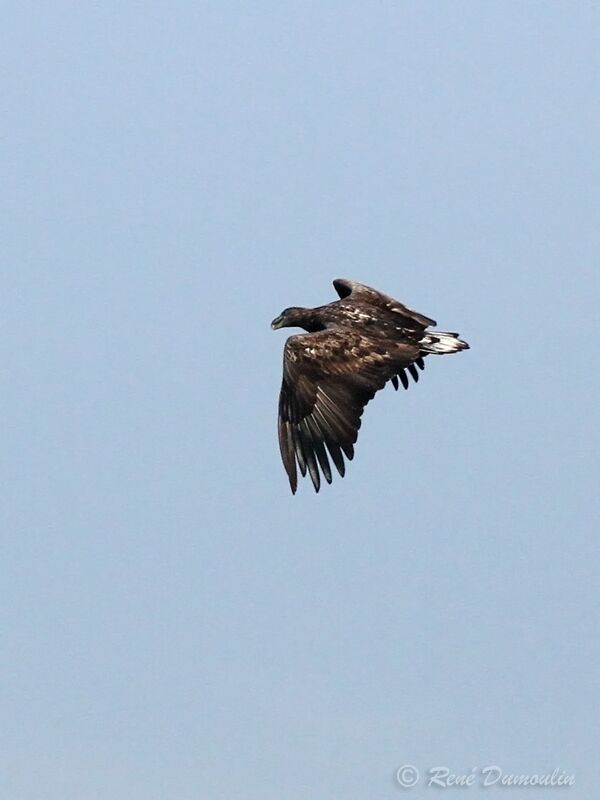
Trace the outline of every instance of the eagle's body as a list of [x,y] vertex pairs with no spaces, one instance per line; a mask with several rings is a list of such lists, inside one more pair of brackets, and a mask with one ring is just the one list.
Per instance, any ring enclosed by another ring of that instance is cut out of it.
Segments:
[[352,460],[363,408],[389,379],[398,389],[398,378],[408,388],[407,369],[416,383],[426,355],[452,353],[469,348],[455,333],[425,331],[435,321],[408,308],[391,297],[354,281],[338,279],[332,282],[341,300],[313,309],[289,308],[273,321],[272,328],[301,327],[308,333],[291,336],[285,343],[283,379],[279,402],[278,432],[282,459],[293,493],[297,487],[297,464],[303,476],[309,471],[316,492],[320,487],[320,471],[329,484],[332,480],[330,458],[342,477],[345,471],[344,456]]

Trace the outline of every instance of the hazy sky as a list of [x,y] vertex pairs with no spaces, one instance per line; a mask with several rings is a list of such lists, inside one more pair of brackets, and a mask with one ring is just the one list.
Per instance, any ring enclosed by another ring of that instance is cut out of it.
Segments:
[[[577,779],[569,790],[447,789],[448,796],[557,797],[590,800],[599,786],[598,452],[598,276],[600,260],[600,5],[592,2],[405,2],[56,2],[4,2],[0,15],[2,66],[2,287],[0,302],[3,667],[1,684],[0,795],[8,800],[356,800],[432,797],[434,788],[400,789],[393,775],[404,764],[466,773],[492,764],[514,774],[563,770]],[[366,411],[356,454],[346,476],[315,495],[306,480],[292,498],[276,447],[276,409],[285,331],[271,332],[268,322],[287,305],[318,305],[334,298],[334,277],[350,277],[382,289],[466,337],[470,352],[430,361],[421,381],[407,392],[382,391]]]

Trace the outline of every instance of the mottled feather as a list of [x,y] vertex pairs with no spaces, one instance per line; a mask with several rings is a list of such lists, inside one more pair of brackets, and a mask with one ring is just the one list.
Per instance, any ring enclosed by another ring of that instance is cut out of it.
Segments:
[[387,295],[353,281],[338,279],[333,284],[341,299],[316,309],[288,308],[272,323],[273,327],[302,327],[307,333],[288,337],[284,350],[283,378],[279,402],[278,428],[281,456],[293,492],[297,490],[298,468],[303,477],[308,474],[318,493],[322,475],[329,484],[332,480],[331,462],[342,477],[345,473],[345,459],[352,460],[364,407],[389,380],[397,390],[400,381],[406,390],[409,384],[407,371],[416,383],[419,379],[418,368],[424,370],[424,358],[430,353],[456,352],[469,347],[454,334],[426,331],[427,326],[436,325],[432,319],[416,312]]

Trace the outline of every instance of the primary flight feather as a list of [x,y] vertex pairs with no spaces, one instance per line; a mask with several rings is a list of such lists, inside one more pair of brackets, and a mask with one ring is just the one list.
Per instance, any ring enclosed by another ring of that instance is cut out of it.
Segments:
[[345,459],[352,460],[364,407],[389,379],[397,390],[400,382],[407,389],[410,375],[415,382],[419,380],[419,370],[424,370],[424,358],[430,354],[446,354],[468,349],[470,345],[458,338],[458,333],[428,331],[427,327],[436,325],[435,321],[410,309],[391,297],[352,280],[337,279],[332,282],[341,299],[313,309],[293,307],[285,309],[271,324],[272,328],[301,327],[307,332],[289,337],[284,346],[283,379],[279,400],[278,429],[280,451],[292,492],[297,490],[297,467],[304,477],[309,472],[315,491],[320,491],[321,473],[329,484],[332,480],[331,461],[341,476],[345,473]]

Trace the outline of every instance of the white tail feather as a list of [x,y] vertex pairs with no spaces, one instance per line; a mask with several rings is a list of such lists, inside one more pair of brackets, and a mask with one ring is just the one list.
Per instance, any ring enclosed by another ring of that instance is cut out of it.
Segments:
[[439,354],[446,354],[458,352],[462,350],[469,349],[469,345],[464,341],[460,339],[458,333],[448,332],[427,332],[420,341],[421,348],[424,353]]

